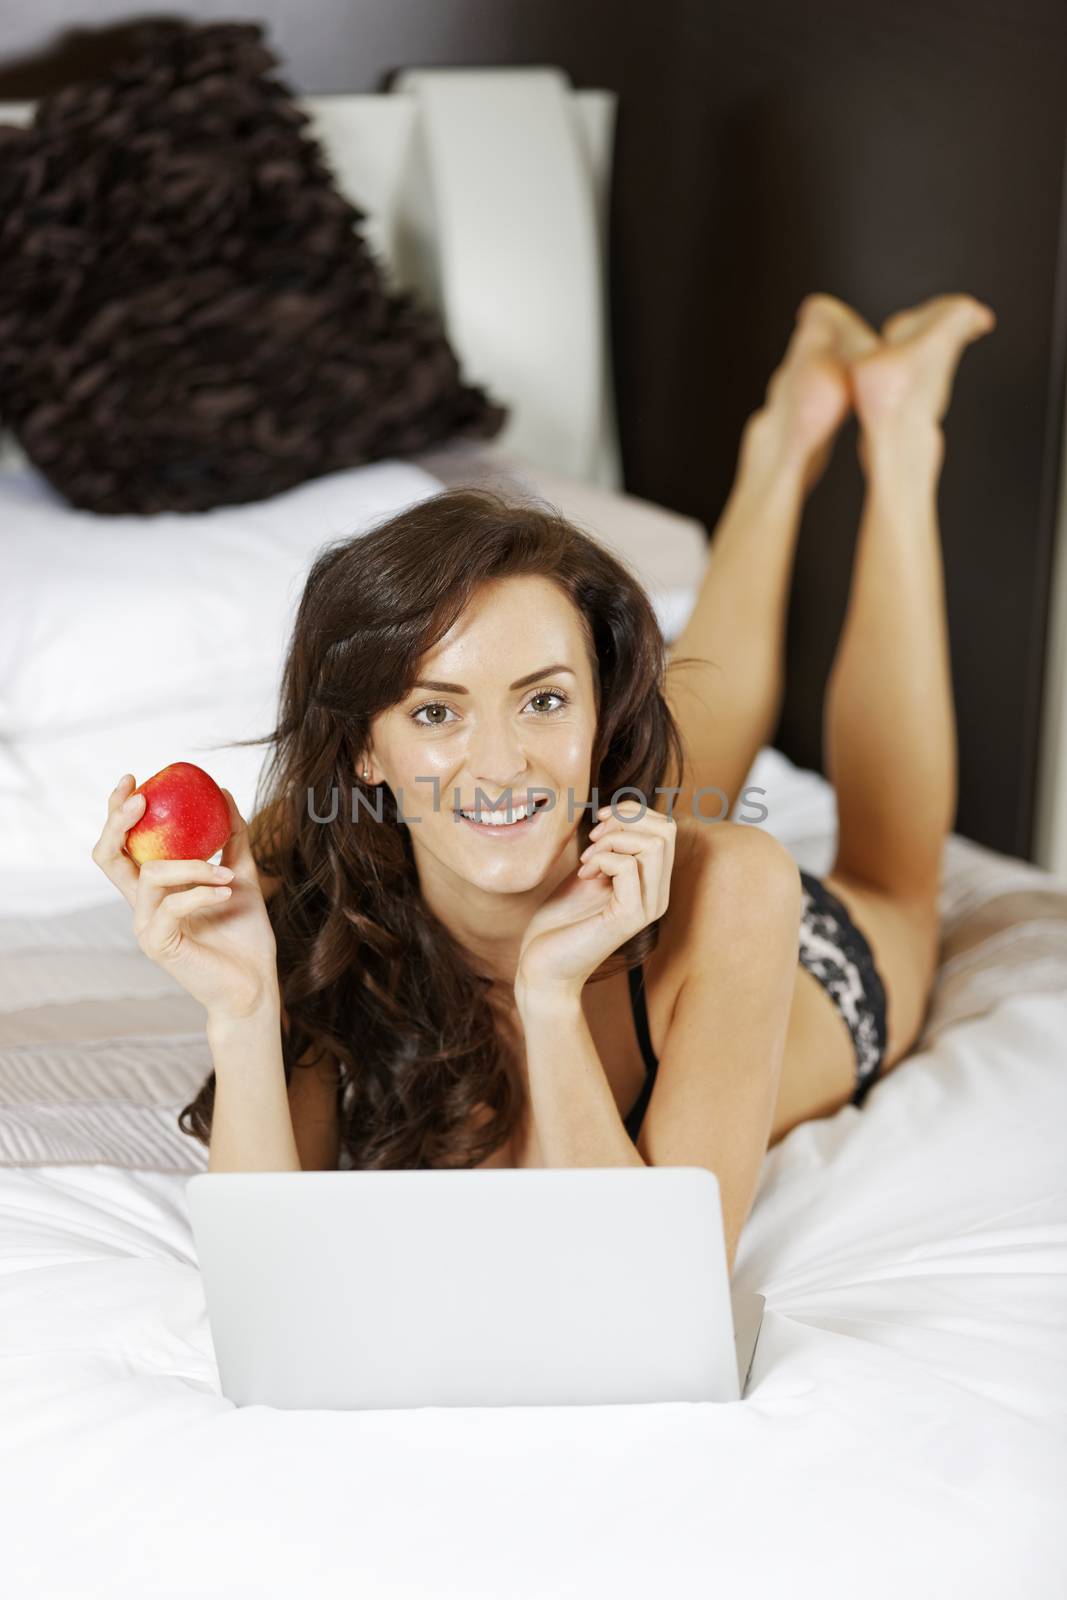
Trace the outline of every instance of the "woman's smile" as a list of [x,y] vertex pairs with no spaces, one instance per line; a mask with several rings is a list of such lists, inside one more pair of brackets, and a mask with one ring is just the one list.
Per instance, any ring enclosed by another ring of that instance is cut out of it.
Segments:
[[537,796],[532,808],[523,803],[513,804],[510,810],[491,811],[473,808],[470,813],[464,810],[456,810],[455,819],[477,834],[485,838],[511,838],[528,834],[536,825],[540,814],[548,804],[548,796]]

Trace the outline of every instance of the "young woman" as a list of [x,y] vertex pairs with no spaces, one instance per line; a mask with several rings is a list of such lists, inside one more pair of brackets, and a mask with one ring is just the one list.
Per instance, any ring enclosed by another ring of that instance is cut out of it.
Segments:
[[[607,550],[550,509],[475,491],[442,492],[364,535],[325,547],[310,570],[290,645],[262,803],[247,828],[227,791],[235,827],[218,870],[195,860],[133,865],[122,845],[141,808],[125,775],[92,856],[131,902],[139,944],[204,1004],[215,1070],[180,1124],[209,1147],[211,1171],[328,1167],[706,1165],[719,1176],[730,1271],[767,1147],[800,1121],[855,1103],[908,1052],[922,1024],[936,959],[939,863],[955,810],[955,735],[936,511],[943,415],[962,348],[994,326],[992,312],[966,295],[944,296],[890,319],[879,337],[846,305],[821,294],[804,301],[790,346],[743,438],[737,479],[714,538],[706,577],[689,623],[668,653],[644,590]],[[824,738],[840,818],[836,863],[823,882],[799,871],[787,851],[756,825],[712,819],[731,803],[775,724],[781,691],[786,602],[800,509],[850,405],[857,410],[867,491],[845,622],[827,691]]]

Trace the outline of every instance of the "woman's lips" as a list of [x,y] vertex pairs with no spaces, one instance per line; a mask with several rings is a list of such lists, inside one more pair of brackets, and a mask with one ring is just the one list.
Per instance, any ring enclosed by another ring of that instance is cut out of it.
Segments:
[[546,801],[538,801],[533,809],[522,820],[503,824],[496,824],[477,822],[464,815],[462,811],[457,811],[456,816],[459,821],[480,836],[487,837],[498,835],[502,838],[516,836],[523,836],[535,826],[541,812],[546,809]]

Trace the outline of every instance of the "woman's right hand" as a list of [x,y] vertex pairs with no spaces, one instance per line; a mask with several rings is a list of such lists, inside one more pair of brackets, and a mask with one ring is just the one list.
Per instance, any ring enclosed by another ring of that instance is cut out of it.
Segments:
[[[205,860],[153,860],[138,866],[125,851],[126,834],[143,815],[144,797],[131,795],[135,785],[127,774],[109,798],[107,820],[91,856],[132,906],[134,931],[141,949],[205,1007],[210,1018],[231,1020],[247,1017],[265,1004],[278,1005],[276,944],[244,822],[229,791],[223,788],[233,827],[222,853],[222,871]],[[216,894],[217,887],[228,887],[228,894]]]

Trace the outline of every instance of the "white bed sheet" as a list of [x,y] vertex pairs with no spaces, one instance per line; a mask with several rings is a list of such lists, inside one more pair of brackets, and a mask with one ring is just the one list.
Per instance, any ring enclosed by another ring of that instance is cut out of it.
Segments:
[[[1067,1192],[1061,1143],[1067,1116],[1067,884],[955,838],[946,854],[943,961],[922,1047],[872,1091],[866,1106],[800,1126],[768,1154],[735,1267],[735,1284],[764,1293],[768,1303],[747,1396],[740,1404],[344,1413],[235,1408],[221,1397],[183,1192],[189,1171],[204,1166],[192,1141],[164,1138],[183,1090],[206,1068],[203,1040],[182,1000],[130,946],[121,903],[50,917],[1,919],[0,1104],[8,1144],[0,1172],[0,1503],[5,1593],[11,1597],[313,1595],[544,1597],[749,1595],[1029,1597],[1062,1600],[1067,1574],[1060,1519],[1067,1447]],[[823,780],[764,750],[750,779],[768,789],[769,824],[806,864],[823,871],[833,850],[832,794]]]

